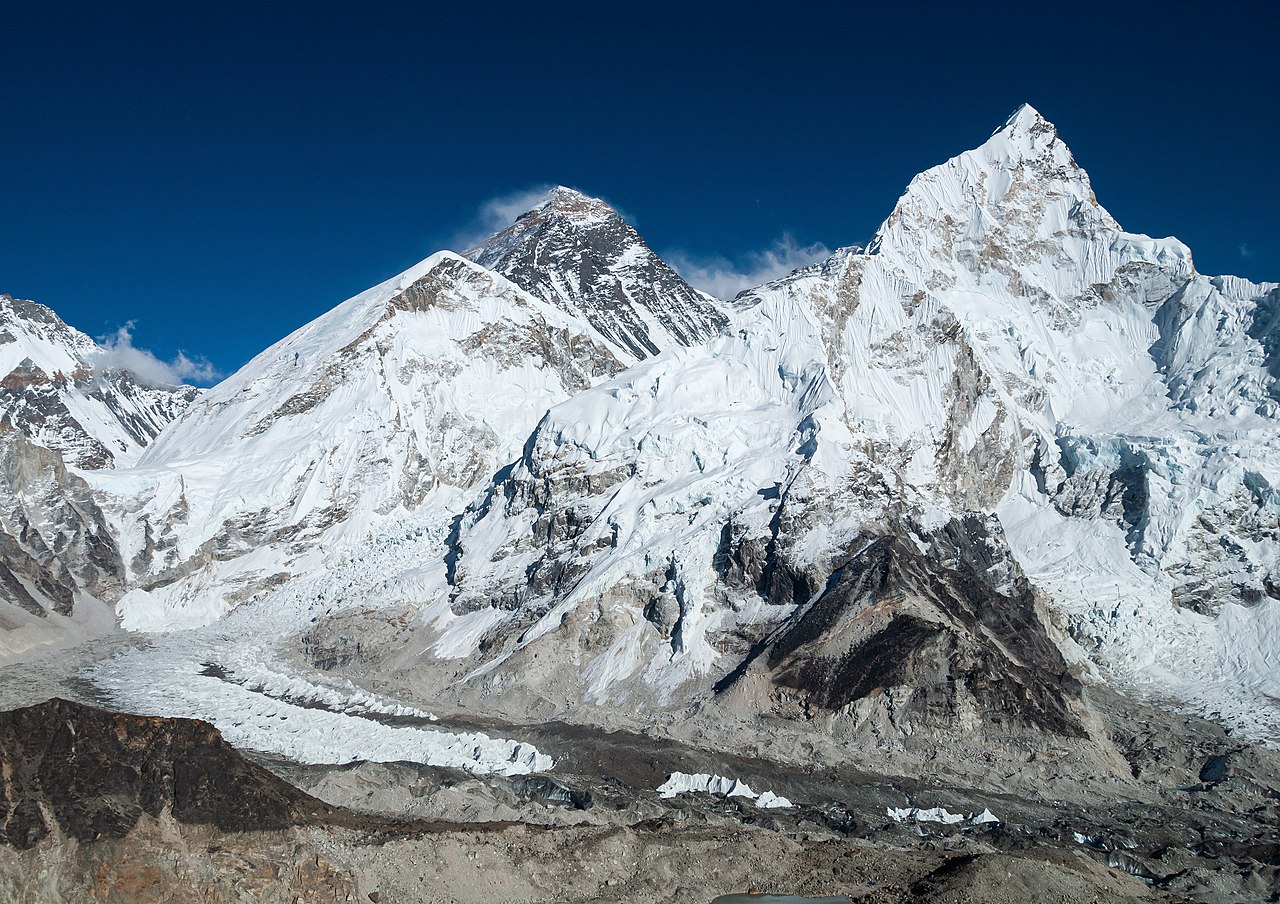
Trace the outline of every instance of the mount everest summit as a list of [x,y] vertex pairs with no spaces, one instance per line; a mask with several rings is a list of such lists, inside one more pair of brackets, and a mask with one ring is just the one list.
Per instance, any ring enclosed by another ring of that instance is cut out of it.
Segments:
[[3,299],[1,440],[5,445],[0,656],[17,663],[120,625],[148,640],[89,671],[87,679],[124,710],[208,718],[238,744],[311,762],[336,762],[345,736],[363,758],[393,760],[438,748],[349,715],[356,709],[485,713],[514,722],[555,719],[614,727],[654,726],[729,746],[747,732],[788,758],[949,760],[963,770],[976,750],[1043,739],[1112,766],[1122,758],[1101,729],[1094,688],[1210,714],[1245,740],[1280,744],[1280,286],[1199,274],[1181,242],[1126,232],[1095,199],[1088,177],[1050,123],[1025,105],[983,144],[915,177],[871,242],[725,301],[692,289],[605,203],[561,187],[503,231],[461,255],[444,250],[302,327],[208,391],[157,389],[94,370],[80,336],[39,305]]

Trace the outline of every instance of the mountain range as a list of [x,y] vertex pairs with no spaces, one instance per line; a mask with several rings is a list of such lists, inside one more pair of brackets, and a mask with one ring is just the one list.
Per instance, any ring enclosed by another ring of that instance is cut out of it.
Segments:
[[[352,712],[482,714],[514,724],[552,719],[766,749],[783,761],[876,762],[893,771],[935,761],[972,778],[1047,746],[1124,773],[1097,697],[1104,691],[1212,717],[1245,742],[1280,743],[1280,285],[1201,275],[1181,242],[1126,232],[1104,208],[1055,127],[1026,105],[980,145],[916,176],[871,241],[727,300],[692,289],[609,205],[563,186],[478,247],[436,254],[303,326],[209,390],[152,386],[102,363],[97,345],[37,303],[0,297],[0,438],[6,494],[0,516],[0,661],[20,664],[123,629],[148,639],[84,673],[103,696],[131,712],[208,718],[235,744],[311,762],[404,758],[406,736],[380,733]],[[1067,770],[1038,761],[1018,781],[1069,781]]]

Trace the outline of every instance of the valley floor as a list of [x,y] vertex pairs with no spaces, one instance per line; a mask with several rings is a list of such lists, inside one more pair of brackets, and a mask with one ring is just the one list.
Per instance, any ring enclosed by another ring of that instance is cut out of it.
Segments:
[[[838,895],[865,901],[1054,902],[1146,900],[1236,902],[1275,900],[1280,890],[1280,763],[1273,752],[1233,743],[1209,724],[1116,700],[1109,704],[1117,744],[1128,749],[1137,781],[1129,792],[1084,773],[1072,799],[1049,799],[996,786],[966,787],[931,776],[877,775],[852,768],[818,769],[728,753],[675,740],[559,722],[521,725],[446,721],[445,730],[515,737],[556,758],[552,771],[476,774],[462,769],[402,762],[303,763],[276,754],[244,751],[258,767],[235,793],[253,797],[252,781],[286,781],[295,816],[289,825],[221,829],[168,803],[120,836],[83,837],[62,825],[27,850],[0,846],[0,899],[8,901],[130,901],[621,902],[676,901],[709,902],[718,895],[755,889],[779,894]],[[0,709],[32,705],[51,696],[78,696],[87,703],[103,702],[86,672],[106,655],[146,652],[123,639],[0,670]],[[662,798],[656,789],[670,774],[696,767],[790,798],[793,808],[763,809],[743,797],[691,794]],[[972,815],[988,809],[998,823],[898,821],[889,812],[910,806]],[[3,750],[10,770],[51,754]],[[383,714],[378,723],[399,728],[424,718]],[[96,751],[75,761],[111,769],[110,756]],[[92,730],[76,724],[76,744],[91,744]],[[93,808],[90,798],[61,806]],[[63,812],[42,800],[45,814]]]

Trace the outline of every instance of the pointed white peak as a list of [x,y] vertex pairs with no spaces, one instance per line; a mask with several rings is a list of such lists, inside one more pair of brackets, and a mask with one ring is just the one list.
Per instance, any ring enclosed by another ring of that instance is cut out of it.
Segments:
[[1056,127],[1046,119],[1038,110],[1028,103],[1024,103],[1015,110],[1001,127],[993,131],[992,137],[1003,136],[1011,142],[1034,142],[1038,139],[1048,143],[1058,137]]
[[1109,281],[1117,267],[1136,260],[1190,273],[1190,253],[1179,241],[1127,234],[1096,199],[1087,173],[1079,166],[1054,127],[1035,108],[1024,104],[984,143],[916,176],[872,242],[871,252],[891,256],[903,270],[935,285],[983,287],[1001,283],[1016,294],[1039,291],[1064,300],[1075,296],[1091,285]]
[[1052,167],[1069,169],[1075,178],[1087,184],[1088,177],[1075,161],[1069,149],[1061,139],[1055,126],[1029,104],[1023,104],[1007,119],[1004,125],[994,131],[988,141],[973,153],[982,155],[989,163],[1017,166],[1039,161]]

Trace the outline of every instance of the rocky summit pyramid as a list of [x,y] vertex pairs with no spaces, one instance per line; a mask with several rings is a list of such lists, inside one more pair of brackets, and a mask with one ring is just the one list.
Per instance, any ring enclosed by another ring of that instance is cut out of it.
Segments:
[[728,320],[717,301],[691,287],[664,261],[657,256],[631,226],[608,204],[563,186],[552,189],[545,198],[506,229],[464,253],[468,258],[503,275],[533,295],[585,319],[604,342],[629,364],[671,347],[697,345],[724,330]]
[[[1211,717],[1243,745],[1280,745],[1280,286],[1198,274],[1184,244],[1125,231],[1103,207],[1056,127],[1025,105],[983,143],[915,177],[865,251],[853,246],[724,304],[688,286],[608,204],[560,187],[504,230],[462,255],[443,251],[298,330],[187,406],[126,469],[14,471],[7,479],[69,525],[60,544],[28,548],[6,586],[46,586],[49,600],[98,587],[124,626],[150,638],[85,673],[100,695],[127,710],[209,719],[234,743],[306,763],[409,759],[507,775],[551,768],[563,757],[513,740],[424,728],[429,711],[548,735],[548,724],[638,732],[704,751],[734,751],[791,767],[862,768],[1035,796],[1077,794],[1082,771],[1109,794],[1136,787],[1151,766],[1130,714],[1150,701]],[[28,426],[13,444],[80,434]],[[90,446],[78,439],[48,446],[73,458]],[[1141,710],[1172,732],[1168,711]],[[21,604],[33,619],[57,604]]]

